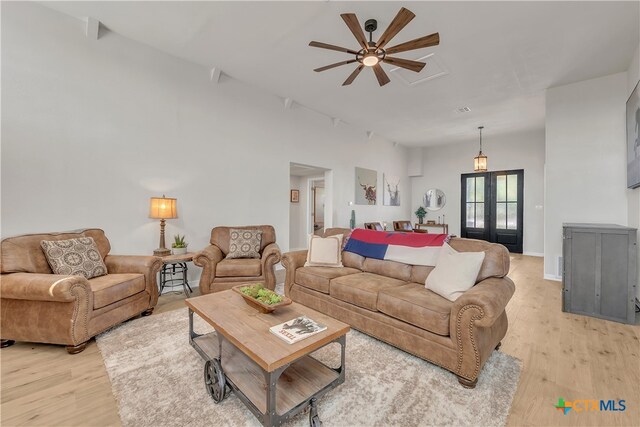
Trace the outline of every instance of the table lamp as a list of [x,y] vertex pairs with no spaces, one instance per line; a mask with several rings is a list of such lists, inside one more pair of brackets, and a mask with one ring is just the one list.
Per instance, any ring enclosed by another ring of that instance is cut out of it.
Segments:
[[160,219],[160,235],[159,248],[153,251],[155,256],[165,256],[170,255],[171,251],[165,247],[165,220],[178,218],[177,211],[177,199],[173,198],[167,198],[163,195],[162,197],[154,197],[150,198],[149,218],[156,219]]

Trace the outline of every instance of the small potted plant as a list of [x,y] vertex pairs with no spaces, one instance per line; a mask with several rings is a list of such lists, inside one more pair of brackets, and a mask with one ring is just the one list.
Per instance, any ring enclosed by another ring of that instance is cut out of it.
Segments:
[[185,236],[181,236],[178,234],[174,236],[174,241],[172,244],[172,254],[175,255],[180,255],[185,254],[187,253],[187,249],[188,243],[184,242]]
[[420,206],[415,212],[415,214],[417,217],[419,221],[419,224],[423,224],[424,217],[426,216],[427,212],[424,208],[425,207]]

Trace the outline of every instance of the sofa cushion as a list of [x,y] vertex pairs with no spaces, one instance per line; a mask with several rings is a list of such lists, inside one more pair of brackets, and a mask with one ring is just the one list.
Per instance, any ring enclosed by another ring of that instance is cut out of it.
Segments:
[[103,231],[99,229],[87,229],[77,231],[62,233],[50,233],[23,235],[14,237],[4,238],[0,244],[0,273],[6,273],[23,272],[32,273],[51,274],[52,272],[40,244],[42,240],[52,241],[53,240],[63,240],[82,237],[92,237],[96,243],[103,260],[110,251],[110,244]]
[[343,251],[342,254],[342,261],[344,266],[362,270],[364,265],[365,258],[362,256],[351,252],[347,252]]
[[485,252],[485,257],[480,270],[478,274],[477,281],[478,282],[490,277],[503,277],[508,274],[510,265],[510,255],[507,249],[503,245],[480,240],[461,238],[453,238],[449,241],[449,245],[458,252]]
[[344,267],[301,267],[296,270],[295,275],[295,283],[307,288],[312,289],[329,295],[330,280],[347,275],[360,273],[360,270]]
[[262,234],[262,230],[250,229],[231,229],[230,232],[229,251],[226,256],[227,259],[258,258],[260,258]]
[[416,283],[409,283],[402,286],[383,289],[379,293],[378,298],[377,309],[382,312],[390,316],[439,335],[448,336],[450,333],[449,323],[450,319],[450,314],[453,303],[429,290],[425,289],[424,285]]
[[94,298],[93,308],[98,309],[127,298],[145,290],[145,281],[144,274],[130,273],[128,274],[110,274],[90,279],[89,282]]
[[485,256],[485,252],[459,252],[445,244],[440,253],[437,264],[433,271],[426,277],[425,287],[449,300],[454,301],[475,284]]
[[77,238],[64,240],[44,240],[40,242],[42,248],[49,264],[54,274],[65,275],[79,275],[89,279],[107,274],[107,269],[93,237],[81,237]]
[[378,292],[383,289],[404,285],[407,282],[400,280],[375,274],[365,272],[363,273],[351,274],[331,280],[329,294],[335,298],[373,311],[377,311],[377,306]]
[[341,254],[342,250],[342,237],[344,236],[339,234],[334,236],[324,237],[317,236],[312,234],[309,241],[309,248],[307,252],[307,258],[304,267],[334,267],[336,268],[343,267]]
[[405,264],[399,262],[387,260],[383,260],[371,258],[365,258],[362,269],[363,271],[385,276],[405,281],[409,281],[411,276],[411,265]]
[[425,283],[427,276],[434,270],[433,266],[414,265],[411,269],[411,274],[410,281],[417,283]]
[[218,277],[234,277],[238,276],[255,277],[262,275],[261,266],[261,260],[248,258],[244,259],[240,259],[225,259],[220,261],[216,266],[215,275]]
[[269,225],[250,225],[248,226],[238,226],[230,227],[226,226],[214,227],[211,232],[210,243],[218,247],[226,257],[229,251],[230,241],[230,231],[233,229],[254,230],[258,230],[262,231],[260,247],[260,254],[268,244],[276,243],[275,229]]

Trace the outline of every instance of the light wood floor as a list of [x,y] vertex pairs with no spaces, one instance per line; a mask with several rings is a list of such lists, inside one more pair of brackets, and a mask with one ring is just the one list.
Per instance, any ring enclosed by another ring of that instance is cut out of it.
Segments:
[[[516,282],[516,293],[507,308],[510,325],[501,350],[522,360],[523,369],[508,421],[509,425],[625,426],[640,425],[640,326],[630,326],[561,312],[561,283],[542,280],[542,258],[513,256],[510,276]],[[1,376],[1,390],[0,421],[3,426],[24,425],[54,426],[59,425],[89,426],[120,425],[116,404],[97,345],[92,341],[84,352],[71,356],[62,347],[19,343],[0,352]],[[627,409],[624,413],[598,412],[563,414],[552,407],[560,396],[567,400],[584,399],[626,399]],[[161,297],[154,314],[183,307],[183,296],[172,294]]]

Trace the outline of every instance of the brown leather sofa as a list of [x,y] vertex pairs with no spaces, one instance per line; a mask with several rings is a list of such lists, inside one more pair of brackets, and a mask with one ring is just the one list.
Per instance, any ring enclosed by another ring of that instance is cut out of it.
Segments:
[[[506,333],[508,324],[505,308],[515,289],[513,282],[507,277],[510,261],[508,252],[504,246],[473,239],[451,238],[450,245],[458,251],[484,251],[486,255],[475,286],[452,302],[426,289],[424,283],[433,267],[417,266],[363,257],[349,252],[342,252],[343,268],[315,267],[304,267],[307,251],[297,251],[284,254],[282,262],[286,269],[285,294],[295,301],[348,323],[354,328],[453,372],[463,386],[473,389],[484,364]],[[324,236],[347,233],[347,229],[327,229]]]
[[[194,264],[203,268],[199,285],[201,294],[205,294],[225,290],[237,285],[245,283],[262,283],[269,289],[275,289],[275,266],[281,259],[281,253],[276,241],[275,229],[269,225],[216,227],[211,230],[210,245],[195,255],[193,260]],[[261,253],[261,259],[224,259],[229,252],[230,234],[230,229],[255,229],[262,230]]]
[[[86,346],[87,341],[99,333],[135,316],[151,314],[158,299],[156,276],[162,265],[161,258],[150,256],[131,256],[109,255],[110,244],[102,229],[88,229],[70,232],[22,235],[3,239],[0,245],[0,293],[1,315],[0,325],[3,347],[18,341],[36,342],[65,345],[68,352],[72,354],[81,352]],[[43,240],[61,240],[92,236],[106,265],[108,274],[88,280],[81,276],[54,275],[39,244]]]

